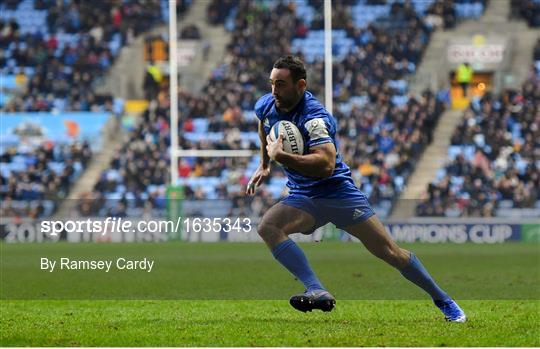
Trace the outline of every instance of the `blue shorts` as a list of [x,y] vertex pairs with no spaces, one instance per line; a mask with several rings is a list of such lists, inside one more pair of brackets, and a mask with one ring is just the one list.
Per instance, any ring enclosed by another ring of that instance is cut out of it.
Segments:
[[365,221],[375,214],[368,201],[367,197],[353,184],[349,182],[345,182],[331,188],[323,195],[310,196],[296,193],[292,193],[281,200],[280,202],[286,205],[297,208],[306,212],[313,216],[316,220],[316,224],[313,230],[324,225],[329,222],[334,223],[338,228],[342,229]]

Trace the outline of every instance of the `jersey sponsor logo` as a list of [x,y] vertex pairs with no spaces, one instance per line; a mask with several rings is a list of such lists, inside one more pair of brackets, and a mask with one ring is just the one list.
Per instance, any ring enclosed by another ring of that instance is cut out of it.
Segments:
[[316,118],[310,120],[305,123],[305,127],[308,133],[310,140],[315,140],[323,138],[329,137],[328,129],[327,128],[324,120],[320,118]]

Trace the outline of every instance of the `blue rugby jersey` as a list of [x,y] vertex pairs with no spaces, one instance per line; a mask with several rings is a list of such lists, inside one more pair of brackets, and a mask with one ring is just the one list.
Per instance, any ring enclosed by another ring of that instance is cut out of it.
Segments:
[[308,154],[310,147],[326,143],[333,143],[336,148],[336,162],[333,174],[329,177],[324,179],[305,176],[294,170],[285,168],[288,179],[287,185],[290,189],[290,193],[295,194],[300,194],[308,196],[320,196],[337,185],[346,183],[353,184],[349,167],[343,162],[335,139],[336,131],[336,120],[310,92],[306,91],[302,99],[292,111],[288,112],[280,112],[275,105],[275,100],[271,93],[262,96],[255,104],[255,113],[263,125],[265,133],[269,134],[271,128],[277,121],[286,120],[292,122],[298,127],[304,139],[304,154]]

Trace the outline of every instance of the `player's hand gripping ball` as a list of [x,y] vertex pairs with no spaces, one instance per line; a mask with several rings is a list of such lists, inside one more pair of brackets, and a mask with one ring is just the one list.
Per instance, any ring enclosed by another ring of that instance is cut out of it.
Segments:
[[302,155],[304,152],[304,140],[302,135],[300,131],[296,125],[291,122],[282,120],[278,122],[273,125],[270,131],[269,136],[272,141],[276,141],[280,134],[284,135],[283,136],[283,150],[288,153],[293,154]]

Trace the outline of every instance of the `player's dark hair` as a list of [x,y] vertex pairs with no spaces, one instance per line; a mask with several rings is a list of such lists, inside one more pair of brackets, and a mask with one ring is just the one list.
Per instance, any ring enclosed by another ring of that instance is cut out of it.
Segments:
[[274,63],[273,68],[280,69],[287,69],[291,72],[291,76],[294,83],[302,79],[307,80],[307,76],[305,67],[303,62],[298,57],[290,55],[286,55],[281,57]]

